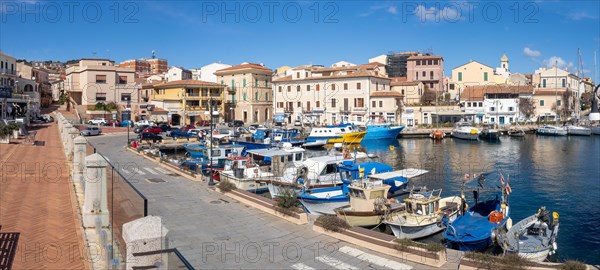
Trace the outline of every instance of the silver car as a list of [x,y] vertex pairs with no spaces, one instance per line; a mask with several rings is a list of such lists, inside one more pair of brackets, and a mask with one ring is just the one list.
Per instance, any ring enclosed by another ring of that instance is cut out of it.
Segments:
[[101,130],[100,128],[96,127],[89,127],[84,130],[80,132],[80,135],[85,136],[91,136],[100,135],[102,131]]

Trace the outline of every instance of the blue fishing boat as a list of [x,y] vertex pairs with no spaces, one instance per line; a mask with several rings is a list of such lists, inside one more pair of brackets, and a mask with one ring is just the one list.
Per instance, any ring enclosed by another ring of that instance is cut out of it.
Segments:
[[213,156],[213,159],[217,159],[221,158],[224,159],[231,155],[241,155],[245,149],[243,145],[235,144],[228,144],[212,145],[212,153],[210,153],[210,145],[205,144],[201,143],[191,143],[189,144],[183,144],[188,156],[194,159],[204,158],[209,159]]
[[392,139],[396,139],[405,126],[404,125],[398,126],[393,126],[389,123],[371,123],[366,125],[366,129],[367,133],[363,139],[366,140]]
[[[342,162],[338,167],[338,172],[342,185],[332,187],[316,188],[311,189],[303,188],[298,195],[298,199],[308,213],[319,215],[324,214],[335,215],[334,209],[340,207],[347,205],[349,202],[348,187],[354,180],[367,179],[367,176],[379,173],[392,171],[392,167],[386,164],[378,162],[371,162],[357,163],[351,160],[347,160]],[[310,187],[310,180],[299,179],[305,187]],[[395,184],[396,182],[392,180],[390,183]]]
[[289,143],[293,145],[291,146],[299,146],[305,143],[306,139],[302,136],[302,132],[299,129],[295,128],[284,128],[280,129],[277,129],[273,130],[273,141],[277,142],[278,143]]
[[[449,248],[464,251],[481,251],[492,245],[497,231],[505,226],[510,214],[507,198],[510,192],[510,187],[501,174],[498,175],[500,183],[494,183],[491,173],[482,174],[463,184],[461,197],[463,201],[460,213],[456,219],[448,224],[446,231],[442,234],[447,241]],[[464,189],[473,190],[474,204],[470,209],[465,201]],[[484,200],[480,199],[480,193],[485,191],[495,191],[495,197]],[[501,198],[498,197],[498,191],[501,191]]]
[[272,139],[272,130],[267,128],[258,128],[252,133],[251,137],[245,139],[241,139],[233,140],[234,143],[244,146],[248,150],[266,149],[274,147]]

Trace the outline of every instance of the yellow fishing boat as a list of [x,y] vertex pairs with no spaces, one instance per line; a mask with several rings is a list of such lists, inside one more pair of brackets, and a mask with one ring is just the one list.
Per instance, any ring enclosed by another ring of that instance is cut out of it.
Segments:
[[326,143],[347,143],[349,144],[360,143],[366,134],[368,132],[361,131],[357,131],[359,132],[351,132],[340,134],[339,133],[339,137],[335,138],[328,139]]

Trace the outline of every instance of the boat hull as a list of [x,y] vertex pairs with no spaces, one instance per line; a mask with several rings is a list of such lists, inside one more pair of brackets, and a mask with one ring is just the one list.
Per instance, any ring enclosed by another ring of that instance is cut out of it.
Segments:
[[404,128],[404,126],[396,126],[398,127],[380,128],[371,128],[367,127],[367,132],[363,139],[364,140],[390,139],[394,139],[397,138],[400,133]]
[[231,183],[235,184],[236,188],[242,190],[251,191],[249,192],[259,193],[268,191],[268,186],[266,182],[262,182],[257,179],[240,179],[233,176],[229,174],[221,173],[219,177],[219,181],[227,181]]
[[600,127],[595,127],[591,128],[591,130],[592,134],[596,135],[600,135]]
[[[269,181],[267,185],[270,194],[273,199],[274,199],[283,195],[285,190],[300,190],[300,187],[296,184],[287,182],[273,181]],[[343,184],[340,181],[339,183],[333,184],[332,183],[328,184],[313,184],[309,187],[311,188],[321,188],[332,187]]]
[[463,251],[480,251],[484,250],[490,246],[491,246],[493,242],[491,238],[489,237],[487,238],[474,241],[448,241],[448,247],[452,249]]
[[563,129],[552,129],[540,128],[537,130],[537,134],[539,135],[548,136],[565,136],[568,134],[567,130]]
[[236,141],[234,142],[237,144],[243,146],[247,149],[245,150],[250,150],[265,149],[273,147],[273,145],[269,144],[254,142]]
[[[426,237],[443,231],[446,227],[441,223],[436,222],[432,222],[432,223],[415,226],[409,225],[405,225],[394,223],[386,223],[390,228],[395,236],[399,239],[417,239]],[[456,219],[457,214],[456,212],[449,216],[450,223]]]
[[481,134],[480,132],[479,138],[483,140],[490,141],[498,141],[500,140],[500,136],[498,132],[482,132]]
[[343,143],[356,144],[360,143],[367,133],[368,132],[349,132],[351,133],[346,133],[339,136],[341,137],[337,138],[328,139],[327,143]]
[[589,136],[592,134],[592,130],[588,128],[569,128],[568,131],[568,135],[575,136]]
[[306,211],[307,213],[315,215],[336,215],[334,209],[348,205],[349,200],[338,202],[332,202],[316,201],[300,199],[300,202]]
[[478,140],[479,134],[475,133],[469,133],[459,132],[453,131],[451,135],[452,135],[452,137],[465,140]]
[[346,206],[334,209],[335,212],[338,217],[344,220],[351,226],[359,226],[364,227],[371,226],[375,226],[381,223],[385,218],[385,216],[391,213],[399,211],[405,208],[401,208],[391,209],[391,211],[353,211],[349,205],[344,205]]

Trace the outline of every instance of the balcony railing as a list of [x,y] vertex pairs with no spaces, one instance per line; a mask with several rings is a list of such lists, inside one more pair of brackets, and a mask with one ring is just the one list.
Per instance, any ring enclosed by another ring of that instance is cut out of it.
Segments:
[[0,68],[0,74],[16,75],[16,70],[13,70],[4,68]]
[[350,113],[350,108],[348,107],[340,107],[339,110],[340,113]]
[[287,113],[293,113],[294,111],[294,109],[292,108],[286,108],[288,107],[284,108],[284,112]]

